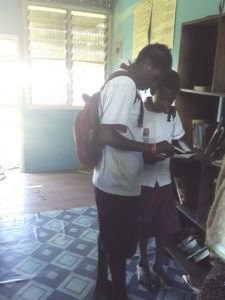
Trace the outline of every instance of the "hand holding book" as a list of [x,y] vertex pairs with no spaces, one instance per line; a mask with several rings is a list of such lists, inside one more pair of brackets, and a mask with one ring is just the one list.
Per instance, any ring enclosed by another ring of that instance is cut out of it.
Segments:
[[181,154],[188,153],[192,152],[192,149],[182,140],[175,140],[177,141],[173,141],[173,146],[175,150],[176,153]]

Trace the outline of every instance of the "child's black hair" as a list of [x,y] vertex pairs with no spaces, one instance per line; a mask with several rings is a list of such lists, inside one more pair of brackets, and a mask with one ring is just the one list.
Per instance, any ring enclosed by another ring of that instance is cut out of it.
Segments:
[[138,64],[147,58],[151,59],[153,65],[160,67],[166,68],[170,69],[172,65],[172,57],[171,53],[169,49],[166,45],[157,43],[155,44],[150,44],[144,47],[139,53],[136,59],[135,63]]
[[[172,65],[172,57],[171,53],[169,49],[166,45],[157,43],[153,44],[149,44],[142,49],[139,53],[136,59],[134,64],[138,64],[142,62],[143,60],[147,58],[151,59],[152,65],[163,68],[170,69]],[[143,121],[144,109],[143,104],[141,99],[139,118],[138,116],[138,126],[142,128]]]
[[[171,70],[161,79],[160,83],[160,87],[164,87],[168,88],[172,92],[174,96],[176,96],[180,89],[180,78],[177,72],[173,70]],[[176,114],[176,110],[174,106],[169,106],[167,120],[169,122],[171,121],[171,117],[175,118]]]
[[166,87],[175,95],[179,92],[180,88],[180,78],[177,72],[173,70],[169,70],[161,79],[160,83],[159,88],[162,87]]

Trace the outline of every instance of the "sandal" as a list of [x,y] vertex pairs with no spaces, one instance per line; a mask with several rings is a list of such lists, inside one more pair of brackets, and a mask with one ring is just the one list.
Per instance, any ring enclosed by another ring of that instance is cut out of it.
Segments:
[[154,289],[156,286],[154,281],[151,275],[151,273],[148,267],[138,264],[137,265],[137,277],[140,284],[144,287],[148,289]]
[[153,266],[152,269],[152,275],[162,284],[165,289],[169,290],[173,288],[173,282],[166,274],[163,268],[161,270],[157,270],[155,266]]

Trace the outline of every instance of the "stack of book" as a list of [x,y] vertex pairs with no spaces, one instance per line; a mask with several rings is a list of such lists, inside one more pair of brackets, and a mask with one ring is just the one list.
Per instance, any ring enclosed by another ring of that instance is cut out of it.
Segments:
[[192,122],[192,134],[193,144],[193,148],[196,149],[202,150],[205,146],[207,142],[208,131],[210,126],[206,121],[207,120],[197,119],[193,119]]
[[[199,151],[197,153],[202,153],[204,154],[206,158],[210,159],[211,161],[216,160],[222,160],[225,154],[225,119],[223,118],[222,118],[219,123],[212,125],[214,124],[209,124],[204,120],[192,120],[193,136],[193,150],[194,150]],[[190,153],[188,153],[187,158],[192,156],[196,153],[193,151],[193,155]]]

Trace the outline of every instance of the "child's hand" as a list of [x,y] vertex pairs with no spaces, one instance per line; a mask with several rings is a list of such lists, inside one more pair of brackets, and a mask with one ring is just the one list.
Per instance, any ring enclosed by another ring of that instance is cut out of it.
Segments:
[[154,156],[144,153],[143,154],[143,159],[145,164],[152,165],[158,162],[159,161],[157,157],[157,156],[154,155]]
[[174,154],[174,148],[170,143],[166,141],[163,141],[156,144],[156,154],[164,153],[169,157],[173,156]]
[[172,145],[166,141],[163,141],[156,144],[155,143],[156,148],[156,152],[154,154],[149,151],[150,150],[142,152],[143,156],[144,163],[149,164],[154,164],[167,158],[172,156],[174,153],[174,149]]

